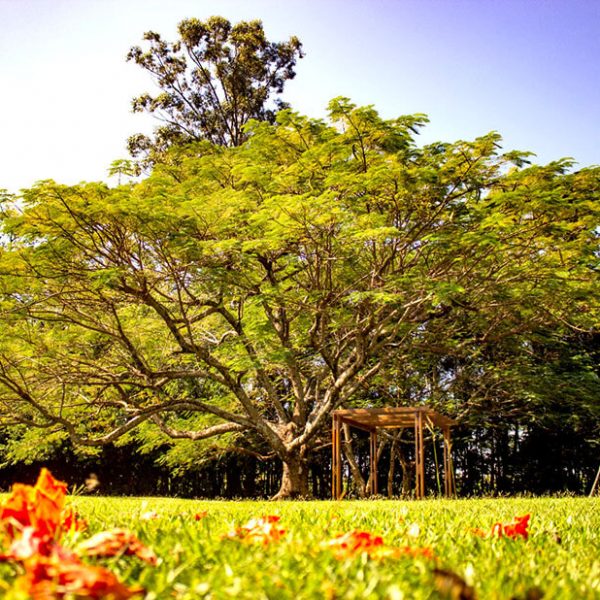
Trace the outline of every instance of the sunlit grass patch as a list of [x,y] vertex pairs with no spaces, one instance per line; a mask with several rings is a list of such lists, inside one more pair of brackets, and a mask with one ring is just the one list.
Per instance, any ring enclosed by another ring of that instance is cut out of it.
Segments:
[[[129,586],[140,585],[148,592],[146,599],[244,598],[253,599],[388,598],[396,600],[452,597],[454,581],[443,573],[453,574],[479,598],[526,598],[534,589],[544,593],[544,598],[600,598],[600,499],[577,498],[434,500],[417,501],[267,502],[196,501],[159,498],[121,498],[79,497],[69,500],[89,523],[89,532],[72,534],[66,543],[74,545],[95,533],[116,527],[129,529],[159,557],[155,567],[133,556],[122,555],[97,561],[110,569]],[[383,545],[395,548],[431,548],[434,559],[416,552],[386,556],[366,552],[344,555],[333,552],[326,542],[351,531],[368,532],[382,539]],[[266,542],[238,539],[230,534],[257,517],[278,516],[277,526],[285,532]],[[515,516],[531,514],[527,539],[474,535],[475,527],[490,532],[495,523],[512,523]],[[1,573],[8,582],[15,572],[3,564]]]

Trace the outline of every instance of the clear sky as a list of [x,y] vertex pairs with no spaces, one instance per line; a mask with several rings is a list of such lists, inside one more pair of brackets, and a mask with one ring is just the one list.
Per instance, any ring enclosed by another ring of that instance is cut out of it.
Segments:
[[179,20],[220,14],[233,21],[261,18],[269,39],[279,42],[295,34],[303,41],[306,57],[298,63],[296,79],[288,84],[285,98],[298,112],[322,118],[329,99],[345,94],[358,104],[373,104],[386,118],[416,112],[426,112],[432,121],[422,135],[423,141],[468,139],[495,129],[504,136],[504,148],[534,151],[540,164],[569,155],[582,166],[600,163],[600,0],[212,0],[0,0],[0,187],[15,191],[47,177],[65,183],[106,179],[108,166],[114,159],[127,157],[125,141],[130,134],[151,128],[146,117],[130,113],[130,98],[152,87],[142,69],[124,60],[130,46],[140,43],[143,32],[152,29],[173,41]]

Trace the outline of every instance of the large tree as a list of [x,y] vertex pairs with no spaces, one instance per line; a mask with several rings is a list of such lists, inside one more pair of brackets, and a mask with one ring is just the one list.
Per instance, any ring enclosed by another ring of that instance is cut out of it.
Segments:
[[280,497],[307,493],[307,459],[326,438],[331,410],[351,404],[372,380],[388,369],[426,355],[465,356],[479,347],[545,326],[592,330],[598,326],[598,168],[569,173],[569,162],[526,167],[522,153],[499,153],[499,136],[491,133],[473,141],[416,147],[414,132],[426,121],[421,115],[383,121],[371,107],[358,108],[343,98],[330,103],[331,125],[283,110],[275,124],[254,121],[242,146],[228,147],[201,141],[180,154],[179,167],[157,168],[145,182],[113,189],[96,184],[67,187],[47,181],[23,193],[22,209],[8,211],[3,220],[4,239],[0,263],[0,414],[3,422],[65,432],[78,443],[107,443],[141,425],[151,424],[169,436],[198,440],[246,434],[270,449],[284,463]]
[[267,40],[261,21],[243,21],[234,25],[222,17],[212,17],[204,22],[194,19],[183,20],[178,27],[180,39],[174,43],[167,42],[158,33],[151,31],[145,33],[144,38],[148,45],[147,50],[137,45],[130,49],[128,58],[150,74],[157,88],[157,94],[145,93],[133,99],[133,112],[148,112],[163,122],[155,131],[153,139],[139,133],[129,138],[129,147],[131,154],[156,159],[168,146],[206,139],[218,145],[239,146],[246,138],[245,125],[251,118],[273,122],[276,111],[285,105],[278,97],[283,91],[286,82],[295,76],[294,69],[297,59],[302,57],[301,43],[295,36],[284,42],[271,42]]

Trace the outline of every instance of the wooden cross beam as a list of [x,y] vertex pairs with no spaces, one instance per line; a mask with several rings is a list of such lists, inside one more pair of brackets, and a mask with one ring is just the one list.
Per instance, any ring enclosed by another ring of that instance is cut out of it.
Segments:
[[425,423],[442,429],[444,442],[444,491],[446,496],[453,496],[455,492],[455,485],[450,428],[457,423],[453,420],[425,407],[396,407],[392,408],[356,409],[343,409],[332,412],[332,497],[339,500],[342,496],[341,429],[343,423],[369,432],[370,462],[369,492],[374,496],[378,493],[377,470],[377,429],[394,429],[414,427],[415,437],[415,498],[420,499],[425,496],[424,442],[423,429]]

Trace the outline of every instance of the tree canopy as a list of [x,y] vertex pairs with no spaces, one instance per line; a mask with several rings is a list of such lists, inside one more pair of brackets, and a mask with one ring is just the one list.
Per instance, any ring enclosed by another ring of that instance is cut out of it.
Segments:
[[[485,401],[511,410],[529,400],[517,367],[521,360],[502,362],[501,356],[534,357],[542,342],[598,331],[598,245],[600,169],[572,170],[569,161],[529,166],[526,153],[501,152],[499,134],[491,133],[473,140],[417,146],[415,133],[427,122],[423,114],[383,120],[372,107],[357,107],[343,97],[329,104],[329,122],[307,118],[288,110],[278,112],[276,122],[250,121],[237,145],[206,139],[178,148],[176,166],[158,165],[144,182],[111,188],[97,183],[69,187],[46,181],[23,193],[22,205],[5,208],[0,269],[0,415],[2,423],[42,427],[85,444],[108,443],[140,426],[155,428],[168,436],[198,440],[221,436],[247,436],[282,460],[284,471],[280,496],[307,493],[307,457],[324,442],[332,409],[367,402],[364,391],[377,384],[399,404],[427,401],[463,418]],[[415,398],[414,373],[429,373]]]
[[231,24],[226,18],[214,16],[203,22],[193,18],[182,21],[178,27],[180,39],[174,43],[167,42],[158,33],[150,31],[143,36],[149,48],[135,46],[130,49],[127,59],[138,65],[150,74],[158,90],[157,94],[145,93],[133,99],[133,111],[151,113],[164,123],[155,130],[153,140],[140,133],[129,138],[129,148],[132,155],[154,158],[171,145],[203,140],[226,146],[239,146],[246,138],[244,127],[249,120],[255,119],[273,122],[277,110],[286,105],[277,97],[282,93],[286,82],[295,76],[294,68],[297,60],[302,57],[302,45],[295,36],[284,42],[267,41],[261,20]]

